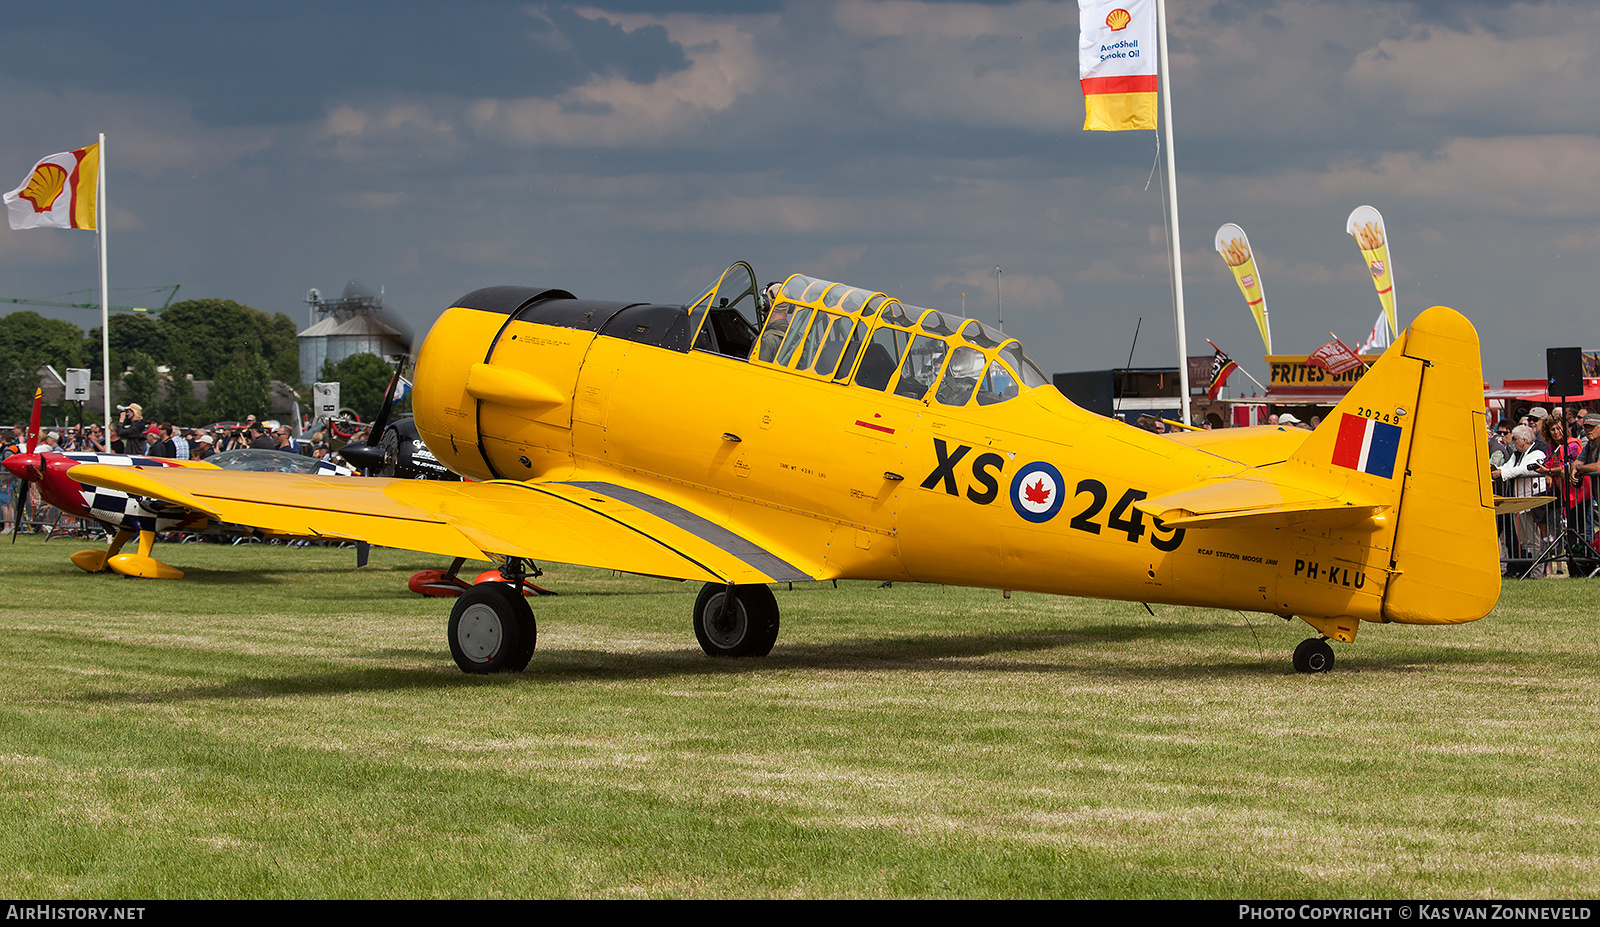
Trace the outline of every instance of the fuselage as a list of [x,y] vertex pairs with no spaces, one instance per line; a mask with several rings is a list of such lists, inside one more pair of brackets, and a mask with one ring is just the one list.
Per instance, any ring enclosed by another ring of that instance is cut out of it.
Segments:
[[[1370,520],[1338,530],[1211,528],[1199,531],[1165,527],[1133,506],[1136,501],[1273,462],[1244,462],[1087,412],[1066,400],[1026,358],[1016,341],[974,321],[905,306],[875,294],[797,276],[789,280],[760,337],[733,324],[715,289],[688,307],[579,301],[560,291],[478,291],[441,316],[417,361],[416,419],[421,436],[443,463],[472,478],[620,482],[706,515],[793,562],[811,564],[814,577],[916,581],[1380,621],[1394,527]],[[753,278],[738,274],[731,286],[733,295],[753,295]]]

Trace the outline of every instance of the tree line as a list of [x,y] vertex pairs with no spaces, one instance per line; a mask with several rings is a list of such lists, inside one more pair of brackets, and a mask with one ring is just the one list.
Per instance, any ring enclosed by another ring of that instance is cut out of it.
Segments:
[[[241,420],[249,413],[264,417],[271,405],[271,381],[278,381],[295,390],[303,408],[309,408],[309,391],[299,369],[298,327],[285,312],[271,314],[231,300],[201,299],[176,302],[155,316],[121,312],[110,317],[109,348],[115,404],[140,403],[147,419],[194,425],[223,420]],[[84,330],[69,321],[47,318],[25,309],[0,316],[0,422],[14,422],[28,417],[41,366],[50,365],[59,373],[73,367],[90,369],[93,380],[102,379],[100,327]],[[317,372],[320,380],[341,382],[341,402],[366,419],[375,414],[391,371],[389,365],[373,354],[357,355]],[[195,380],[212,382],[204,403],[198,400],[192,387]],[[88,418],[98,417],[94,410],[85,410]]]

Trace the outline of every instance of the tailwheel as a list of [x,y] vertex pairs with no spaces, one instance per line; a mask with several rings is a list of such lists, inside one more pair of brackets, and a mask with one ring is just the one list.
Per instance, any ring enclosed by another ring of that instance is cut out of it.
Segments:
[[532,610],[514,588],[505,583],[487,583],[474,586],[462,593],[452,609],[448,627],[448,638],[452,655],[463,672],[474,674],[496,673],[505,670],[520,672],[526,667],[535,649],[537,630]]
[[1302,642],[1294,651],[1293,664],[1296,671],[1302,673],[1320,673],[1330,671],[1334,664],[1334,655],[1332,647],[1325,638],[1311,638]]
[[[694,608],[693,623],[696,636],[706,655],[717,657],[766,656],[771,650],[779,633],[779,609],[771,591],[766,585],[736,585],[706,584],[697,597]],[[727,599],[731,588],[732,600]]]

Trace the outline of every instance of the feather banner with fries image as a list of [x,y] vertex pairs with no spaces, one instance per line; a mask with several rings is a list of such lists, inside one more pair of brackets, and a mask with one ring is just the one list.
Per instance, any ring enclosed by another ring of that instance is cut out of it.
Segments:
[[1268,355],[1272,354],[1270,324],[1259,274],[1254,262],[1253,255],[1246,235],[1240,226],[1230,223],[1218,228],[1215,239],[1215,247],[1231,270],[1251,312],[1256,320]]
[[1391,335],[1397,337],[1398,333],[1391,260],[1383,217],[1374,207],[1363,205],[1352,211],[1347,220],[1347,233],[1354,237],[1363,255],[1377,291],[1383,311],[1388,321]]

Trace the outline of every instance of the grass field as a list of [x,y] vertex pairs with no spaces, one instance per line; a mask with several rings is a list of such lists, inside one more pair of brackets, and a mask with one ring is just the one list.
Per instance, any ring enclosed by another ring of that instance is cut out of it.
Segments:
[[81,574],[65,558],[82,543],[24,538],[0,551],[0,892],[11,897],[1045,897],[1342,898],[1593,897],[1600,894],[1596,759],[1600,717],[1594,623],[1600,580],[1546,580],[1509,584],[1491,617],[1459,627],[1366,626],[1326,676],[1293,674],[1288,655],[1310,628],[1265,616],[1041,596],[910,585],[776,586],[784,629],[770,658],[717,662],[700,654],[687,617],[697,587],[576,568],[552,568],[542,581],[563,595],[534,600],[540,646],[526,674],[468,678],[453,665],[443,635],[449,602],[410,595],[405,578],[441,560],[382,549],[359,571],[349,550],[166,545],[157,554],[190,574],[178,583]]

